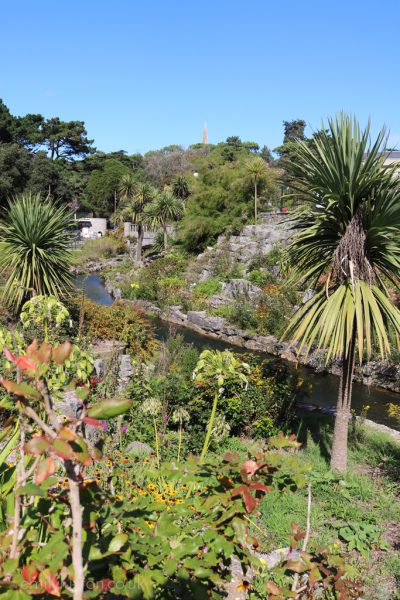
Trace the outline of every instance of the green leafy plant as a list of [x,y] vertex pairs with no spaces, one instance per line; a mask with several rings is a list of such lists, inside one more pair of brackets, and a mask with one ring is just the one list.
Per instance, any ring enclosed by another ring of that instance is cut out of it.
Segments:
[[213,390],[214,396],[211,414],[207,427],[206,435],[201,455],[201,461],[204,461],[206,455],[209,447],[217,411],[218,399],[223,392],[226,379],[237,379],[245,388],[248,384],[246,376],[250,369],[249,365],[236,359],[232,353],[228,351],[222,352],[216,351],[204,350],[201,354],[193,374],[196,383],[201,386],[204,385],[208,386]]
[[370,550],[376,546],[383,550],[387,550],[387,544],[382,540],[380,540],[380,536],[376,526],[372,523],[352,521],[345,524],[334,524],[338,531],[339,538],[345,542],[349,551],[356,549],[362,556],[367,557]]
[[25,330],[29,328],[33,329],[32,338],[38,338],[39,330],[43,330],[43,341],[49,342],[49,332],[50,328],[59,329],[62,324],[70,317],[69,312],[65,306],[54,297],[38,295],[33,297],[23,305],[20,314],[20,319]]
[[115,302],[109,307],[96,304],[86,299],[83,304],[84,316],[84,324],[87,334],[93,339],[101,340],[108,339],[115,339],[127,345],[128,352],[134,357],[143,358],[148,359],[156,349],[157,344],[153,337],[151,325],[146,319],[142,311],[123,301]]
[[193,290],[193,295],[196,297],[202,297],[207,298],[211,296],[220,292],[221,290],[221,284],[219,280],[215,278],[210,278],[205,281],[197,284],[196,285]]
[[63,298],[71,288],[71,278],[70,269],[71,257],[69,249],[72,238],[69,228],[71,224],[71,215],[65,207],[58,207],[49,200],[44,200],[38,195],[23,195],[11,201],[3,216],[0,226],[1,251],[0,256],[0,270],[8,276],[3,292],[4,301],[17,310],[25,300],[35,294],[53,296],[58,299]]
[[311,145],[299,140],[290,165],[291,183],[294,195],[304,201],[304,205],[294,216],[293,225],[297,233],[289,249],[290,258],[302,281],[311,284],[317,293],[296,312],[285,334],[296,344],[299,352],[315,347],[327,350],[326,360],[342,358],[342,381],[339,390],[331,459],[332,468],[343,473],[347,465],[348,427],[350,417],[352,381],[356,357],[361,364],[364,355],[370,358],[374,341],[378,345],[380,356],[385,357],[391,353],[390,331],[398,341],[400,330],[400,312],[390,299],[386,280],[398,285],[400,269],[400,248],[398,232],[400,228],[400,182],[395,170],[384,165],[385,132],[381,131],[374,141],[370,143],[370,125],[362,132],[356,119],[341,113],[336,119],[328,122],[329,130],[322,129]]

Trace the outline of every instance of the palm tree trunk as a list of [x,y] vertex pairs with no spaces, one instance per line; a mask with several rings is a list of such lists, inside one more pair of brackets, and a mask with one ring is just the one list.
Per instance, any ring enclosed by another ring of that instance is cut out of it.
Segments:
[[142,260],[142,249],[144,233],[142,224],[138,224],[137,234],[138,233],[137,239],[136,258],[136,262],[137,264],[141,264]]
[[254,223],[256,226],[257,222],[257,206],[258,202],[257,195],[257,181],[255,181],[254,184]]
[[168,244],[167,224],[165,223],[163,224],[164,240],[164,250],[167,250]]
[[348,356],[343,359],[341,379],[340,381],[336,415],[333,436],[331,459],[331,469],[340,473],[345,472],[347,467],[348,439],[348,428],[351,412],[352,388],[352,384],[354,369],[356,337],[356,333],[353,329],[353,334],[349,349]]

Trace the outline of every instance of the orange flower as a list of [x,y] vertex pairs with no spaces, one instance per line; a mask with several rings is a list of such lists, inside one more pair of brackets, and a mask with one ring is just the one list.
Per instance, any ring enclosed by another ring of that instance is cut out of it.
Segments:
[[242,580],[240,584],[237,587],[237,591],[245,591],[245,592],[249,591],[252,587],[249,581],[245,580]]

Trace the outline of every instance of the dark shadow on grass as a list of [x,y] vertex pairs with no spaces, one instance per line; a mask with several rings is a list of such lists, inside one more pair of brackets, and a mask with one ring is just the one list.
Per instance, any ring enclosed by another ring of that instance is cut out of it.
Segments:
[[334,419],[331,415],[327,415],[317,410],[310,412],[304,412],[297,415],[294,423],[293,430],[297,435],[297,439],[302,443],[303,447],[307,447],[307,441],[311,438],[314,443],[319,447],[321,455],[328,463],[330,460],[332,431],[333,431]]

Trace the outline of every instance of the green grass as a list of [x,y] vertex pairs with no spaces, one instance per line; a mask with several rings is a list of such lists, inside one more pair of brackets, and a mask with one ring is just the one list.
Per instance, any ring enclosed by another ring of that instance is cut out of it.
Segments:
[[[390,437],[362,426],[351,432],[349,444],[349,469],[343,477],[333,474],[329,467],[329,452],[332,427],[332,419],[323,417],[316,420],[316,415],[307,415],[298,426],[298,437],[303,441],[303,448],[297,457],[311,466],[310,476],[312,484],[311,534],[309,548],[328,545],[336,542],[340,543],[342,552],[346,553],[351,576],[361,576],[365,581],[364,600],[387,600],[397,598],[396,585],[400,586],[400,560],[398,554],[398,545],[400,541],[400,485],[399,481],[400,445]],[[307,509],[307,489],[302,489],[292,493],[281,493],[276,490],[266,495],[260,505],[260,511],[254,530],[264,552],[288,546],[290,537],[290,526],[293,521],[305,529]],[[365,557],[355,550],[349,552],[345,540],[339,540],[337,524],[372,524],[378,538]],[[384,552],[380,547],[382,541],[389,547]]]
[[111,257],[124,252],[124,242],[111,237],[106,236],[104,237],[88,240],[80,247],[73,252],[73,262],[77,265],[82,265],[88,262]]

